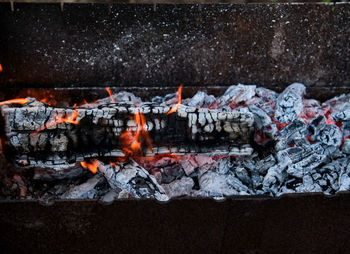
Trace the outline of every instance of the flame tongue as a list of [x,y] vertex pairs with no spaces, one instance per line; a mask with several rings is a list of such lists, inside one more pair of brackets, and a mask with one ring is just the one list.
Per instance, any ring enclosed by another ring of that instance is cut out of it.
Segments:
[[110,89],[109,88],[105,88],[105,89],[108,93],[110,97],[112,103],[115,103],[115,101],[112,95],[112,93]]
[[99,165],[99,161],[95,159],[94,159],[89,162],[84,161],[80,162],[81,166],[84,168],[88,169],[94,174],[98,173],[97,172],[98,167]]
[[[56,114],[53,120],[47,123],[46,126],[32,133],[37,133],[50,127],[58,125],[62,123],[70,123],[75,125],[79,124],[79,121],[76,120],[79,114],[78,110],[75,109],[72,114],[71,114],[67,117],[60,117],[60,116]],[[72,106],[75,108],[76,105]]]
[[177,91],[178,97],[178,101],[176,105],[170,110],[168,111],[167,115],[171,114],[177,111],[181,103],[182,95],[182,84],[181,84],[178,89],[178,93]]
[[145,117],[141,112],[138,112],[134,114],[134,120],[136,124],[136,131],[132,131],[131,129],[126,130],[120,137],[120,140],[123,148],[122,148],[126,155],[127,156],[132,156],[139,155],[142,153],[141,148],[142,148],[142,144],[145,143],[150,151],[152,151],[152,143],[147,130],[146,127],[147,125]]
[[13,99],[1,102],[0,101],[0,106],[8,104],[24,104],[28,102],[29,100],[26,98],[21,98],[17,99]]

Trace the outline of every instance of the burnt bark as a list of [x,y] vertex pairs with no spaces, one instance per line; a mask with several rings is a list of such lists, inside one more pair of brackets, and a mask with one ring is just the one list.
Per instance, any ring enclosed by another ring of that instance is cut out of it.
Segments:
[[[1,109],[5,122],[6,143],[13,151],[13,157],[16,163],[21,166],[46,166],[59,167],[78,162],[90,157],[125,157],[125,142],[120,136],[127,131],[134,133],[140,128],[149,135],[152,143],[152,151],[144,138],[140,138],[142,154],[148,156],[167,153],[178,154],[190,153],[194,154],[227,155],[249,155],[252,151],[249,143],[253,129],[253,116],[250,112],[227,111],[203,108],[198,108],[181,105],[175,113],[167,114],[172,107],[145,103],[136,106],[128,103],[114,103],[86,104],[76,108],[56,108],[30,98],[28,103],[24,105],[4,105]],[[142,127],[135,122],[134,115],[139,113],[143,113],[144,119]],[[62,122],[62,119],[70,119],[76,123]],[[76,117],[72,118],[75,113]]]

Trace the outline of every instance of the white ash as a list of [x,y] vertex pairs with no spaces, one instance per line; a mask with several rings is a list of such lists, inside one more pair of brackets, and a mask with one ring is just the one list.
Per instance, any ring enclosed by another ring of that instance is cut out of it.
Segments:
[[331,111],[336,112],[342,111],[347,108],[350,108],[350,94],[343,94],[339,96],[338,96],[326,101],[327,102],[322,103],[323,108],[324,107],[328,106],[331,110]]
[[145,169],[140,166],[133,160],[129,160],[128,162],[111,165],[100,162],[98,168],[100,173],[105,177],[112,189],[116,189],[117,190],[121,189],[126,191],[136,198],[154,198],[160,201],[166,201],[169,199],[164,190],[157,182],[155,178],[151,175]]
[[183,178],[176,180],[168,184],[163,184],[162,187],[164,188],[165,192],[169,198],[174,198],[188,195],[191,191],[194,185],[194,182],[192,178],[188,177],[183,177]]
[[277,120],[282,123],[288,123],[294,120],[299,116],[303,109],[303,104],[302,100],[303,96],[305,93],[306,88],[303,84],[299,83],[293,83],[293,84],[286,88],[278,97],[276,105],[275,118]]
[[132,93],[124,91],[121,91],[121,92],[114,94],[113,93],[111,97],[107,97],[96,101],[97,102],[92,103],[88,103],[80,106],[80,107],[85,108],[92,108],[96,107],[96,104],[101,105],[107,105],[112,103],[113,102],[117,102],[121,103],[122,102],[130,104],[138,104],[142,103],[142,99],[136,96]]
[[224,94],[217,99],[217,107],[222,107],[231,105],[235,105],[239,103],[248,101],[254,96],[256,92],[255,93],[256,86],[254,85],[247,85],[237,84],[239,85],[234,85],[229,87]]
[[206,93],[202,91],[199,91],[191,98],[183,101],[183,105],[184,104],[188,106],[200,108],[207,108],[215,102],[216,100],[215,96],[211,95],[209,95]]
[[249,188],[245,185],[236,177],[235,177],[233,173],[223,174],[218,173],[220,172],[211,171],[211,170],[203,174],[199,179],[199,183],[201,190],[207,192],[210,196],[215,197],[223,197],[235,195],[245,195],[252,194]]
[[251,105],[248,108],[254,115],[255,122],[254,120],[255,128],[258,130],[265,136],[269,138],[274,138],[278,131],[276,124],[272,121],[270,116],[262,109],[258,107],[255,105]]
[[105,195],[101,197],[101,201],[103,201],[105,203],[111,203],[115,200],[118,199],[119,193],[121,193],[113,189],[109,191],[105,194]]
[[299,140],[306,139],[308,135],[307,125],[301,120],[297,119],[288,125],[279,132],[276,138],[276,142],[275,149],[278,151],[288,148],[292,143],[295,143],[299,141]]
[[99,184],[99,183],[103,181],[103,178],[99,175],[95,175],[95,176],[91,178],[84,183],[77,186],[75,186],[62,195],[62,198],[67,199],[87,199],[85,198],[92,199],[96,194],[95,186]]

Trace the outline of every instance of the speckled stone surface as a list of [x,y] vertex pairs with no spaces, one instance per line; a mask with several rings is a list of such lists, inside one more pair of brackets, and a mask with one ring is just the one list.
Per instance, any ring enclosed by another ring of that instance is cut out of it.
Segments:
[[11,12],[7,2],[0,5],[0,63],[3,67],[3,71],[0,75],[0,87],[43,87],[104,86],[125,87],[130,86],[155,87],[177,87],[181,82],[186,86],[226,86],[238,83],[255,84],[279,90],[294,82],[304,83],[308,87],[326,87],[336,92],[345,91],[350,87],[350,3],[337,4],[332,12],[332,5],[320,4],[247,4],[187,5],[157,5],[155,11],[153,5],[114,4],[111,9],[108,4],[65,4],[63,13],[57,4],[15,4],[15,11]]

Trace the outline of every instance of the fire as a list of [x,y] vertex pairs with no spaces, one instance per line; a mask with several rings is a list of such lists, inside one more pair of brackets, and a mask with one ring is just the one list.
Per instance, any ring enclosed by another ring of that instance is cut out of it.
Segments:
[[178,89],[178,93],[177,91],[178,97],[178,101],[176,105],[170,110],[168,111],[167,115],[168,115],[177,111],[181,103],[182,96],[181,92],[182,94],[182,84],[181,84]]
[[122,148],[126,155],[127,156],[131,156],[142,153],[141,152],[142,144],[145,143],[150,151],[152,151],[152,143],[147,130],[146,129],[146,120],[144,116],[141,112],[139,112],[134,114],[134,120],[137,126],[136,131],[128,130],[125,131],[120,137],[121,142],[123,148]]
[[[60,117],[60,116],[56,114],[53,120],[49,122],[42,128],[32,133],[37,133],[50,127],[58,125],[62,123],[70,123],[75,125],[79,124],[79,121],[76,120],[79,114],[78,110],[75,109],[72,114],[70,114],[67,118],[63,117]],[[76,105],[72,106],[75,108]]]
[[13,99],[1,102],[0,101],[0,106],[8,104],[24,104],[28,102],[28,99],[26,98],[21,98],[17,99]]
[[105,88],[105,89],[108,93],[111,99],[111,102],[114,103],[115,101],[113,97],[112,98],[112,93],[110,89],[109,88]]
[[88,162],[84,161],[80,162],[81,166],[84,168],[88,169],[94,174],[98,173],[97,172],[98,167],[99,165],[99,161],[95,159],[91,160],[91,162]]
[[3,68],[1,64],[0,65],[0,72],[3,72]]

